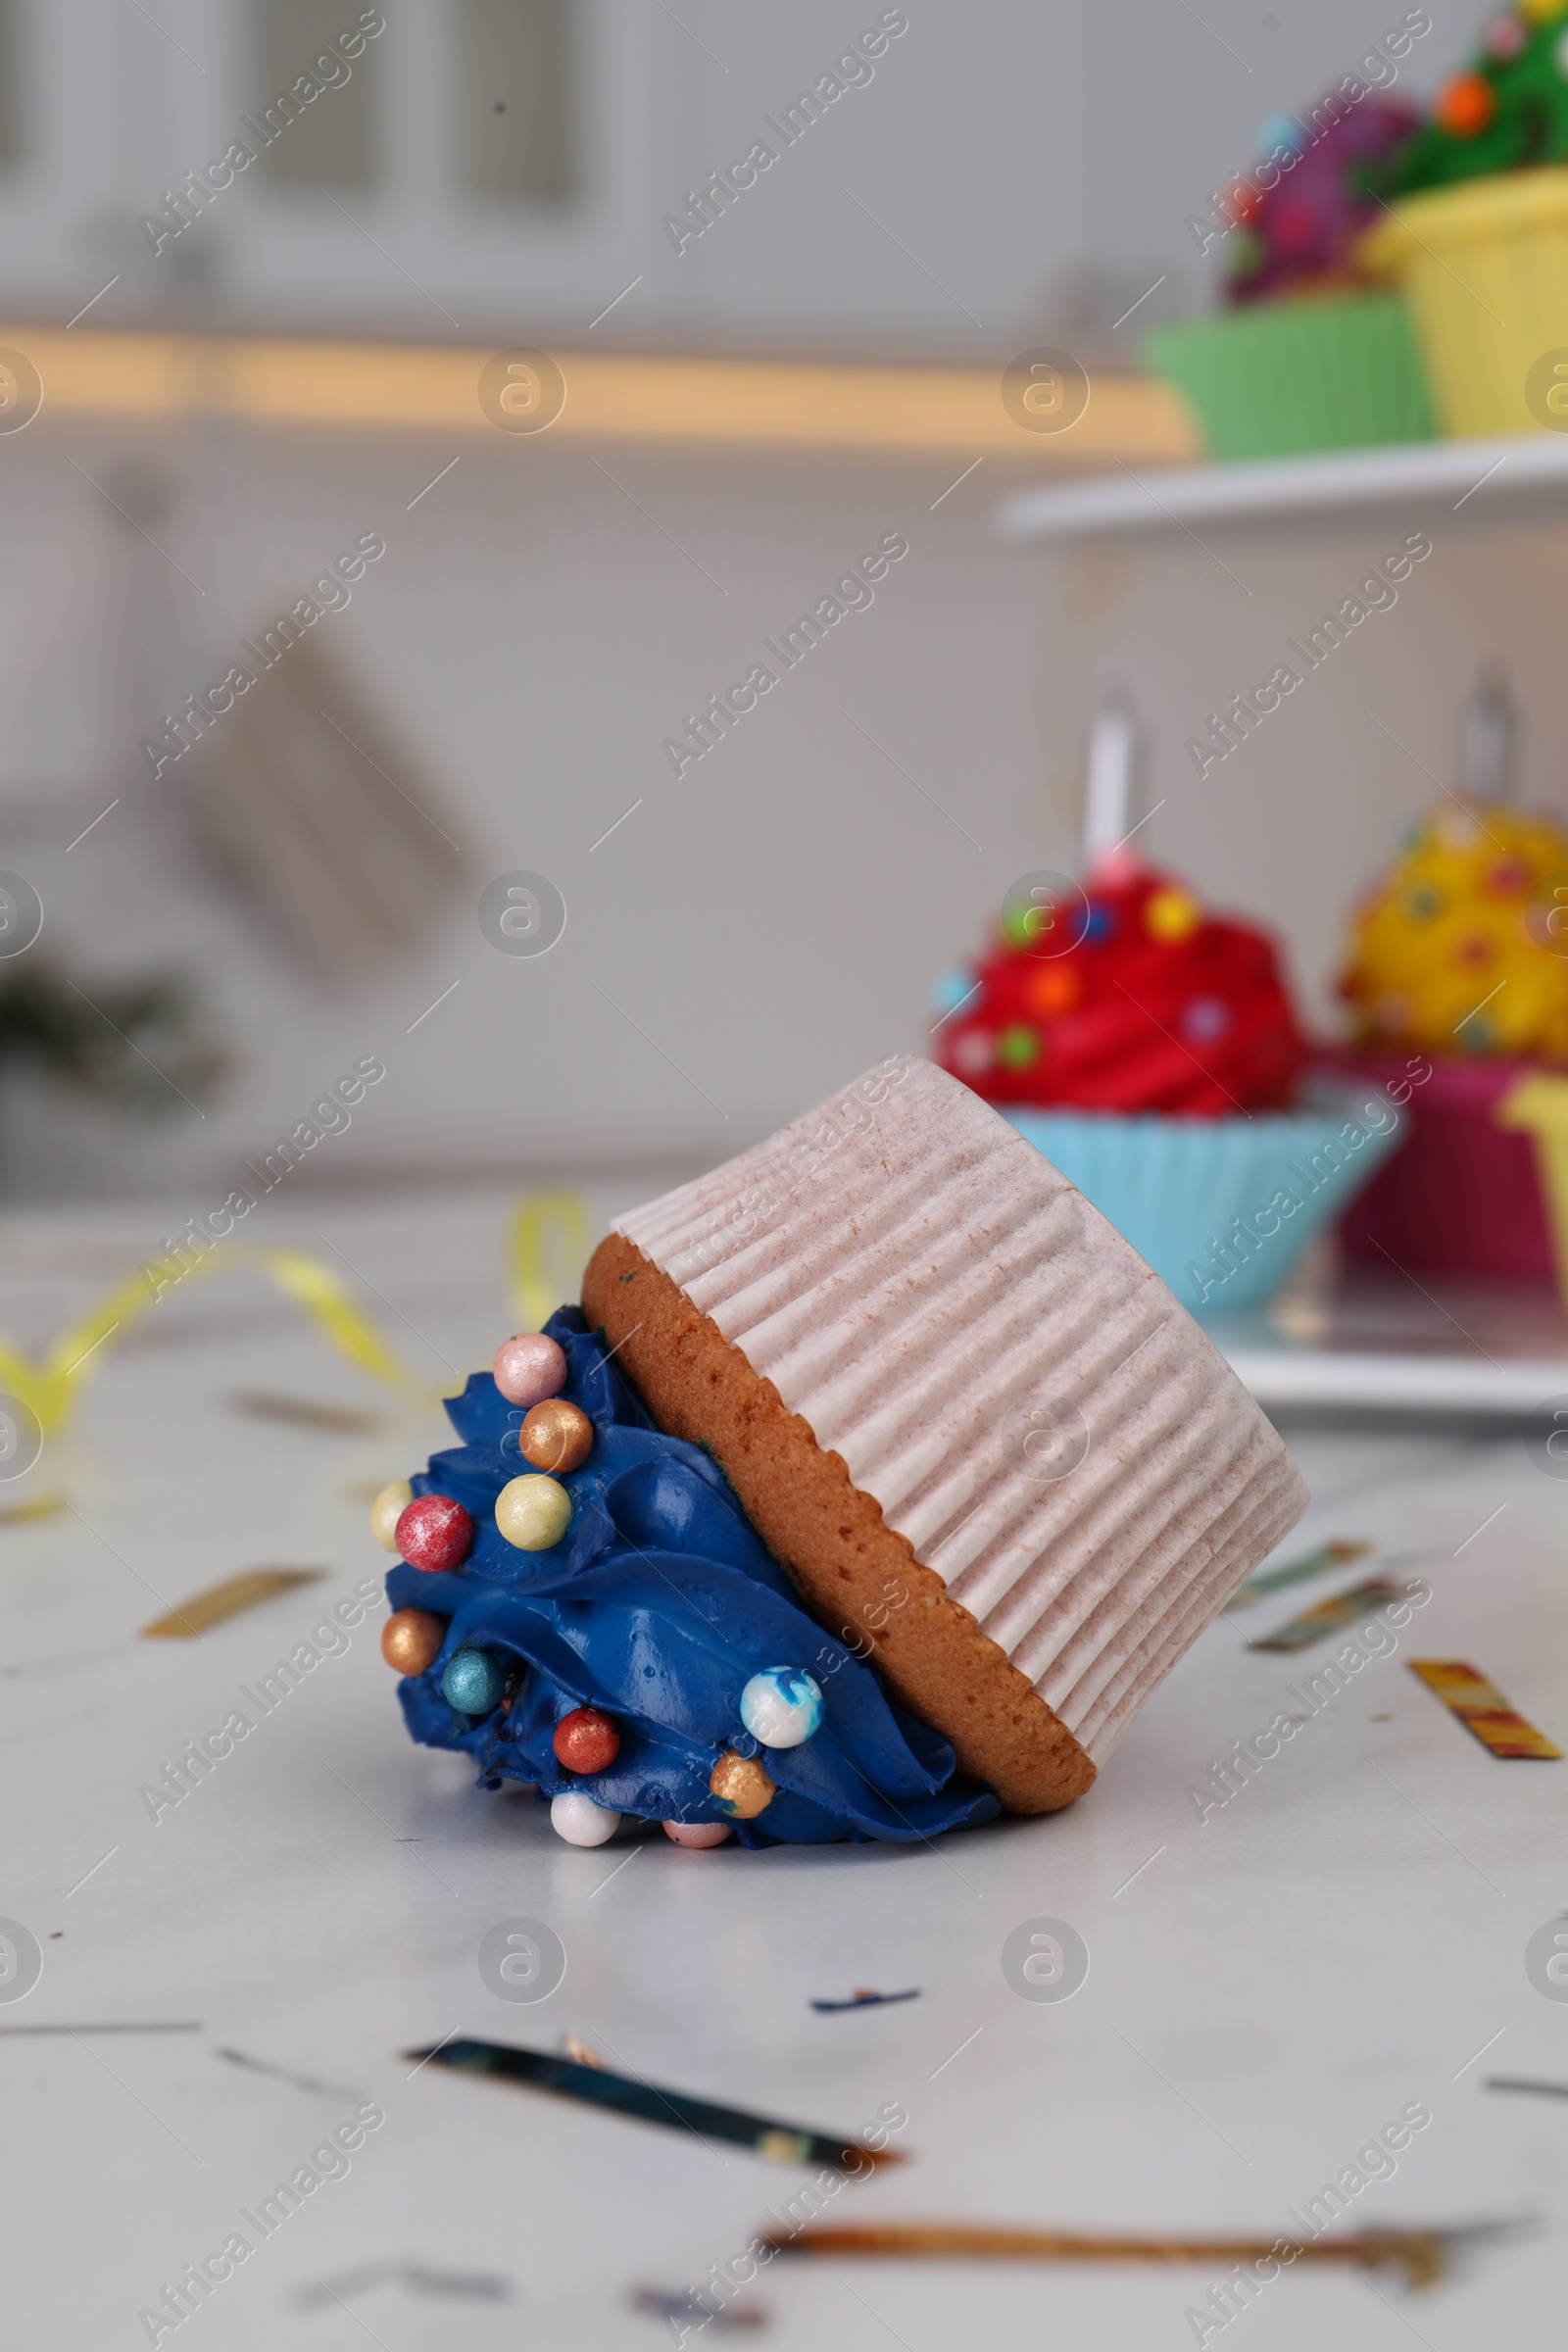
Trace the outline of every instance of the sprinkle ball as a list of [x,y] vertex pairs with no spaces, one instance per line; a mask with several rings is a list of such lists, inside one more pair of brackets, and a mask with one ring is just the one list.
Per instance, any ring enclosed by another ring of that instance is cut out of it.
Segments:
[[447,1665],[442,1684],[443,1695],[457,1711],[477,1717],[489,1714],[499,1702],[505,1690],[506,1675],[498,1659],[491,1653],[480,1649],[465,1648],[457,1651]]
[[765,1747],[782,1748],[804,1744],[819,1728],[823,1719],[823,1700],[819,1686],[808,1673],[794,1667],[784,1666],[765,1669],[749,1679],[740,1696],[740,1714],[746,1730]]
[[534,1405],[528,1412],[518,1434],[518,1450],[537,1470],[561,1475],[576,1470],[587,1458],[594,1445],[594,1424],[586,1413],[566,1399],[555,1396]]
[[527,1408],[558,1395],[566,1382],[568,1370],[565,1354],[558,1342],[542,1333],[518,1334],[501,1344],[493,1360],[493,1374],[498,1390],[511,1403]]
[[710,1775],[709,1788],[731,1816],[743,1819],[754,1818],[764,1810],[776,1792],[776,1785],[759,1761],[743,1757],[731,1748],[718,1758]]
[[435,1659],[446,1634],[447,1620],[427,1611],[408,1606],[392,1614],[381,1629],[380,1645],[384,1660],[404,1677],[421,1675]]
[[716,1846],[726,1841],[733,1834],[730,1824],[724,1822],[689,1824],[666,1820],[662,1825],[665,1835],[676,1844],[690,1848],[705,1848]]
[[1079,971],[1071,965],[1058,962],[1043,966],[1029,975],[1024,985],[1025,999],[1031,1010],[1048,1019],[1072,1009],[1079,1002],[1085,991],[1085,983]]
[[557,1724],[553,1738],[554,1753],[564,1768],[577,1774],[592,1774],[605,1770],[616,1757],[620,1744],[619,1731],[613,1719],[600,1710],[586,1705],[569,1711]]
[[1145,905],[1145,921],[1151,936],[1166,944],[1174,944],[1189,938],[1202,923],[1202,910],[1189,892],[1163,887],[1151,894]]
[[569,1526],[572,1510],[570,1495],[553,1477],[535,1474],[513,1479],[501,1492],[495,1505],[495,1522],[501,1534],[512,1546],[528,1551],[548,1550],[561,1541]]
[[612,1838],[620,1824],[621,1816],[618,1811],[599,1806],[586,1792],[573,1790],[557,1795],[550,1803],[552,1827],[564,1840],[574,1845],[588,1847],[601,1845]]
[[402,1509],[395,1524],[395,1544],[403,1559],[414,1567],[430,1573],[450,1570],[460,1565],[471,1546],[474,1531],[471,1516],[454,1497],[432,1493],[413,1499]]
[[932,1009],[939,1014],[950,1014],[976,993],[977,985],[971,973],[961,967],[953,969],[941,975],[935,984],[932,993]]
[[1453,76],[1440,91],[1433,110],[1435,120],[1442,128],[1455,138],[1465,139],[1477,136],[1489,126],[1496,113],[1497,99],[1494,86],[1481,74],[1466,73]]
[[1258,154],[1266,159],[1276,148],[1283,148],[1291,156],[1298,155],[1308,143],[1308,136],[1302,124],[1291,114],[1280,112],[1267,118],[1258,131]]
[[413,1499],[411,1483],[407,1479],[393,1482],[382,1488],[370,1508],[370,1530],[376,1543],[391,1553],[398,1550],[396,1530],[398,1521],[403,1511]]

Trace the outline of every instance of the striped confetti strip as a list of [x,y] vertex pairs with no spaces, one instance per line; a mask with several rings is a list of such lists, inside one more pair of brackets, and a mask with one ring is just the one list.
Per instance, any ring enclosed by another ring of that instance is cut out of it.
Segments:
[[1409,1660],[1410,1669],[1493,1754],[1500,1758],[1561,1759],[1563,1751],[1520,1715],[1494,1684],[1463,1660]]

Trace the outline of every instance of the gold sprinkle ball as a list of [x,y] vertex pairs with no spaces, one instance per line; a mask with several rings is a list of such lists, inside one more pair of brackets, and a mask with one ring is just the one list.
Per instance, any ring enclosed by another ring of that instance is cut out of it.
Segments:
[[766,1808],[776,1791],[776,1785],[759,1760],[743,1758],[733,1750],[726,1750],[715,1763],[710,1778],[710,1789],[731,1815],[743,1819],[755,1818]]
[[381,1632],[382,1658],[403,1677],[422,1675],[437,1655],[447,1631],[447,1621],[436,1614],[414,1607],[397,1610],[388,1618]]
[[504,1539],[514,1547],[530,1551],[550,1549],[566,1534],[573,1510],[568,1492],[548,1475],[530,1474],[514,1479],[503,1489],[495,1504],[495,1522]]
[[411,1483],[407,1479],[387,1484],[377,1494],[370,1509],[370,1531],[379,1545],[390,1552],[397,1552],[396,1526],[402,1511],[413,1498]]
[[527,1412],[518,1434],[519,1451],[535,1469],[560,1476],[575,1470],[586,1460],[592,1448],[595,1434],[593,1421],[580,1407],[559,1396],[537,1403]]

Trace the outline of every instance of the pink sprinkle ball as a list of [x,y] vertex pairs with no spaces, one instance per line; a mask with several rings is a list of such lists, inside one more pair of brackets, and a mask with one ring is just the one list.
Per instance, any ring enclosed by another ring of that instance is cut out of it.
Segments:
[[559,1394],[565,1384],[568,1370],[565,1354],[558,1342],[542,1333],[518,1334],[502,1343],[493,1359],[493,1375],[499,1392],[511,1403],[527,1409]]
[[666,1836],[676,1844],[691,1848],[704,1848],[714,1847],[726,1841],[733,1834],[731,1825],[722,1822],[687,1824],[666,1820],[662,1825]]
[[398,1517],[395,1532],[396,1549],[410,1566],[428,1572],[442,1572],[458,1567],[470,1550],[474,1532],[472,1517],[454,1497],[431,1493],[411,1500]]

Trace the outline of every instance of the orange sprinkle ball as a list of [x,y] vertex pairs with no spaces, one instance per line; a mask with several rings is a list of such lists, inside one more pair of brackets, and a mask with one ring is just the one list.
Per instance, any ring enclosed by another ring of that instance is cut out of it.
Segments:
[[1026,1003],[1031,1013],[1047,1019],[1072,1008],[1079,1001],[1083,992],[1083,981],[1073,969],[1057,964],[1043,966],[1028,978],[1025,988]]
[[578,1469],[591,1450],[594,1441],[594,1423],[582,1409],[559,1396],[537,1403],[527,1412],[517,1437],[520,1453],[535,1468],[558,1476]]
[[447,1621],[438,1615],[414,1607],[406,1607],[392,1614],[381,1630],[382,1658],[402,1676],[413,1677],[423,1673],[438,1653],[447,1631]]
[[730,1815],[743,1819],[754,1818],[767,1807],[776,1791],[776,1784],[758,1760],[743,1758],[733,1750],[726,1750],[713,1766],[709,1787]]
[[1434,111],[1435,119],[1440,127],[1454,137],[1467,138],[1477,136],[1489,126],[1496,112],[1496,94],[1493,84],[1480,74],[1462,74],[1453,77],[1440,92]]

